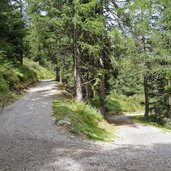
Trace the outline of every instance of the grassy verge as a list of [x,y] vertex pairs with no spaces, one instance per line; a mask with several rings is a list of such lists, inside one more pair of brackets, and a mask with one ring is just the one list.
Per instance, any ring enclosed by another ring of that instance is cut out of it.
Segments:
[[[20,97],[24,89],[28,88],[30,85],[38,81],[38,79],[43,78],[52,78],[52,73],[51,73],[44,68],[40,66],[38,66],[38,64],[28,60],[29,59],[26,59],[27,63],[26,63],[23,65],[22,65],[18,63],[13,63],[9,61],[4,58],[0,57],[0,108],[2,108],[10,103],[14,101],[19,97]],[[43,73],[46,71],[46,74]],[[28,64],[29,62],[29,66]]]
[[112,92],[108,97],[107,95],[106,102],[106,107],[108,112],[114,114],[121,114],[125,112],[131,112],[142,111],[144,107],[140,104],[143,102],[143,97],[141,96],[135,95],[137,96],[131,96],[129,97],[115,93],[116,92]]
[[42,80],[45,79],[53,79],[55,78],[55,74],[47,69],[41,66],[40,66],[38,62],[35,62],[29,59],[25,58],[24,61],[24,65],[31,69],[32,70],[37,74],[38,79]]
[[138,115],[140,116],[131,116],[130,118],[133,122],[145,124],[143,125],[149,125],[157,127],[163,130],[164,131],[168,132],[169,131],[170,133],[171,129],[171,125],[169,125],[169,123],[164,124],[166,125],[161,125],[153,121],[152,120],[149,116],[149,119],[144,118],[143,115]]
[[32,84],[38,81],[36,73],[35,73],[26,66],[24,66],[19,64],[7,63],[3,63],[5,64],[0,64],[0,108],[2,108],[3,107],[11,102],[13,102],[18,96],[22,91],[22,90],[26,88]]
[[111,141],[114,137],[114,126],[111,125],[107,123],[96,109],[82,102],[78,102],[74,100],[70,99],[63,99],[65,98],[61,99],[54,100],[53,105],[53,114],[56,119],[56,122],[62,120],[67,117],[70,121],[70,125],[69,123],[68,128],[72,133],[79,135],[82,135],[92,139],[106,141]]

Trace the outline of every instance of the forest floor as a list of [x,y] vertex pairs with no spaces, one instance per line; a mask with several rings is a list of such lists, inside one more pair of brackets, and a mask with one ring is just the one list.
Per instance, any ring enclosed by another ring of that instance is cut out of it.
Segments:
[[52,108],[51,104],[53,97],[59,93],[56,88],[56,83],[52,81],[42,81],[37,87],[31,88],[27,94],[13,104],[1,111],[0,116],[0,171],[24,171],[22,170],[31,171],[145,171],[171,171],[171,133],[162,132],[162,130],[158,128],[141,124],[138,124],[130,122],[123,124],[117,125],[117,132],[118,136],[114,142],[102,142],[87,140],[80,137],[77,137],[69,133],[64,129],[55,125],[51,115],[52,113]]

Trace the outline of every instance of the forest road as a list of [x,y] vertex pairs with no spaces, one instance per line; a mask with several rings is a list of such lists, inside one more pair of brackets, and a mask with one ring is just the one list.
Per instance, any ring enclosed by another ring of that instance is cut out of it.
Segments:
[[133,126],[129,125],[119,126],[118,131],[119,136],[115,141],[110,143],[106,142],[97,142],[83,139],[72,135],[63,129],[55,125],[52,116],[52,99],[54,95],[58,94],[58,91],[56,87],[56,83],[52,81],[42,81],[39,85],[34,88],[31,88],[27,94],[13,104],[4,109],[0,114],[0,171],[130,171],[171,171],[171,133],[161,133],[159,130],[150,132],[153,128],[146,126],[146,132],[142,131],[144,126],[140,125]]

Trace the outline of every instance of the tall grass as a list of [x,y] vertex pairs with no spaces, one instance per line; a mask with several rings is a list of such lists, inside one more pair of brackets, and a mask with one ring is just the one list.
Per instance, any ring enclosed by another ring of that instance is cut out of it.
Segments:
[[24,61],[24,65],[25,65],[34,71],[37,75],[38,79],[54,79],[55,77],[55,75],[53,71],[49,71],[49,70],[41,66],[40,66],[38,62],[35,62],[29,59],[25,58]]
[[100,140],[104,141],[108,141],[112,140],[112,135],[113,137],[114,131],[113,126],[110,125],[106,123],[100,113],[94,108],[82,102],[78,102],[74,100],[66,99],[55,100],[53,103],[53,109],[54,113],[53,114],[56,119],[57,123],[60,120],[64,119],[65,117],[69,118],[71,123],[68,128],[73,133],[79,135],[84,135],[92,139]]
[[21,92],[21,90],[25,89],[26,88],[32,84],[38,81],[38,79],[42,79],[53,78],[53,74],[51,72],[44,68],[38,65],[38,63],[36,63],[27,59],[24,60],[24,65],[18,64],[20,63],[15,63],[8,60],[4,57],[0,57],[0,108],[1,108],[7,104],[9,103],[7,102],[13,101],[17,94]]
[[21,91],[22,89],[26,88],[33,83],[38,81],[37,76],[37,74],[26,66],[16,63],[12,63],[8,61],[3,62],[5,63],[1,62],[0,67],[0,107],[2,107],[10,101],[11,101],[16,94],[16,93]]
[[143,103],[144,97],[140,95],[136,95],[128,97],[124,95],[118,94],[117,93],[113,91],[108,97],[107,95],[106,102],[106,107],[108,112],[111,113],[113,112],[113,114],[120,114],[124,112],[131,112],[142,111],[144,108]]

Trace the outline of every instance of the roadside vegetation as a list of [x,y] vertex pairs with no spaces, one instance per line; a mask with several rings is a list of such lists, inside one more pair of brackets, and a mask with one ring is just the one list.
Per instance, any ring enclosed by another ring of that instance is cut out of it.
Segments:
[[161,123],[157,123],[156,120],[155,115],[148,116],[150,117],[148,119],[146,118],[142,115],[139,115],[137,116],[131,116],[130,118],[133,122],[138,123],[142,123],[142,124],[154,126],[160,128],[165,131],[169,131],[170,133],[171,129],[171,121],[166,119],[165,118],[165,122]]
[[0,108],[1,108],[8,104],[17,98],[22,93],[24,89],[26,89],[31,85],[34,83],[38,82],[39,79],[52,78],[53,76],[53,74],[46,69],[40,66],[39,64],[27,59],[25,61],[24,65],[22,65],[19,63],[15,63],[1,57],[0,60]]
[[55,75],[53,71],[48,70],[48,69],[41,66],[38,62],[34,62],[34,61],[27,58],[25,58],[24,61],[24,65],[28,67],[35,73],[36,73],[37,77],[39,80],[48,79],[54,79],[55,77]]
[[107,95],[106,102],[106,109],[109,115],[110,114],[121,114],[129,112],[132,113],[138,111],[143,111],[144,109],[143,100],[143,96],[139,95],[130,96],[128,97],[122,94],[119,94],[113,91],[108,97]]
[[83,102],[79,102],[72,99],[68,99],[65,98],[61,99],[56,99],[53,103],[53,112],[54,110],[53,116],[55,117],[57,125],[61,120],[66,120],[70,123],[67,123],[67,127],[70,131],[71,132],[77,135],[84,136],[85,136],[91,139],[106,141],[111,141],[114,137],[114,126],[111,125],[107,123],[97,109],[90,106],[91,105],[86,104]]

